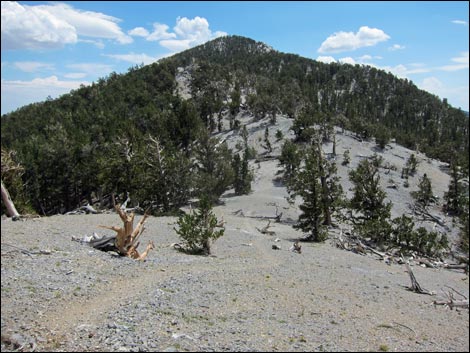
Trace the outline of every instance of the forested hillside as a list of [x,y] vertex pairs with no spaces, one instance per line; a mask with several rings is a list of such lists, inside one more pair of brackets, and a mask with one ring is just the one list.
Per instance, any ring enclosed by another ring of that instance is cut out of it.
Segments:
[[[151,207],[154,213],[168,213],[176,210],[194,196],[208,193],[214,202],[228,188],[243,180],[241,165],[246,164],[249,154],[247,149],[242,161],[223,143],[211,137],[212,132],[241,128],[237,118],[241,112],[249,113],[260,119],[268,116],[275,125],[277,115],[283,114],[295,120],[296,136],[313,124],[336,125],[355,132],[362,139],[376,138],[384,144],[394,137],[399,144],[424,152],[429,156],[460,165],[468,176],[468,116],[436,97],[419,89],[412,83],[371,67],[336,63],[326,64],[294,55],[277,52],[265,44],[237,36],[220,38],[147,66],[132,67],[125,75],[113,73],[86,87],[82,87],[57,99],[29,105],[1,117],[2,151],[2,177],[18,207],[46,215],[73,210],[86,202],[99,203],[105,208],[112,193],[123,196],[128,192],[141,207]],[[179,76],[187,79],[189,96],[181,95]],[[4,172],[4,158],[15,167]]]

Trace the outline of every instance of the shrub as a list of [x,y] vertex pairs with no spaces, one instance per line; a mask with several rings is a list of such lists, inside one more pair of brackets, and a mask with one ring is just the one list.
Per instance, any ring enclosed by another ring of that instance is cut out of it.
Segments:
[[[211,243],[220,237],[224,235],[224,229],[215,216],[211,211],[212,207],[207,197],[203,197],[200,201],[198,210],[197,210],[191,214],[185,214],[179,217],[178,222],[177,220],[178,229],[174,228],[177,234],[182,238],[184,242],[182,250],[191,253],[202,253],[208,256],[211,252]],[[223,228],[219,230],[214,230],[217,228]]]

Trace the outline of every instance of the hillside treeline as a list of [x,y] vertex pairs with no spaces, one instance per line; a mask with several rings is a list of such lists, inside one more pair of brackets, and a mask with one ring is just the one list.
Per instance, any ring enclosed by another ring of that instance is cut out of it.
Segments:
[[[56,99],[29,105],[1,117],[2,149],[20,168],[16,178],[9,177],[7,183],[12,197],[19,202],[18,207],[44,214],[64,213],[88,202],[107,206],[112,193],[124,197],[129,191],[135,204],[151,208],[158,213],[173,212],[195,195],[210,194],[213,203],[228,188],[239,184],[249,177],[244,169],[249,152],[242,153],[243,161],[224,145],[212,137],[212,133],[229,129],[242,130],[236,115],[242,110],[251,113],[258,119],[269,117],[274,125],[278,114],[285,114],[295,120],[295,126],[307,126],[316,123],[341,126],[354,132],[362,139],[376,137],[385,143],[392,138],[404,146],[425,152],[428,156],[459,164],[468,173],[468,117],[437,97],[420,90],[412,83],[371,67],[345,64],[326,64],[294,55],[277,52],[263,44],[243,37],[232,36],[217,39],[150,65],[131,67],[126,74],[112,73],[89,86],[82,87]],[[176,76],[183,74],[190,78],[191,99],[184,99],[178,93]]]

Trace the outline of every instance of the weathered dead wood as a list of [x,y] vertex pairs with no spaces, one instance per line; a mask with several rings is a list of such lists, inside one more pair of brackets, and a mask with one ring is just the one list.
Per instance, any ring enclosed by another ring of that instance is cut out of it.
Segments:
[[16,209],[16,208],[12,200],[8,191],[4,185],[3,180],[1,182],[1,196],[7,211],[7,216],[12,217],[13,220],[16,220],[20,218],[20,215]]
[[412,272],[411,268],[407,262],[405,265],[408,273],[410,277],[410,279],[412,283],[411,287],[409,287],[409,291],[410,290],[417,293],[422,294],[430,295],[434,295],[433,293],[427,290],[422,288],[419,284],[415,277],[413,272]]
[[52,254],[52,251],[48,250],[44,250],[34,251],[27,250],[17,246],[7,243],[2,242],[1,244],[2,248],[4,246],[8,246],[13,248],[15,249],[1,254],[2,256],[7,255],[8,255],[12,252],[17,251],[29,256],[32,257],[32,255],[48,255]]
[[460,263],[462,264],[445,264],[442,266],[446,269],[462,269],[467,273],[468,273],[469,265],[464,263]]
[[[462,308],[469,309],[469,302],[466,296],[452,288],[453,287],[445,286],[449,288],[454,292],[447,291],[446,295],[448,299],[444,301],[440,300],[436,300],[432,303],[435,305],[443,305],[448,307],[452,310],[454,308]],[[459,295],[465,299],[462,300],[456,300],[454,296],[453,292],[457,293]]]
[[293,245],[289,250],[293,252],[295,252],[301,254],[302,250],[301,252],[301,244],[300,246],[299,241],[296,241]]
[[414,258],[413,261],[419,264],[423,264],[427,267],[436,268],[438,267],[438,265],[433,263],[429,260],[424,258],[416,257],[418,258]]
[[90,245],[96,248],[106,251],[117,251],[121,256],[125,256],[140,260],[143,260],[148,254],[150,250],[154,248],[153,242],[149,242],[145,251],[141,255],[137,250],[140,243],[138,240],[145,229],[144,224],[150,214],[146,211],[144,215],[140,220],[135,228],[133,225],[135,214],[125,212],[123,207],[119,205],[115,205],[115,209],[123,222],[123,227],[98,225],[100,226],[98,227],[112,230],[116,232],[116,236],[98,240],[90,241]]
[[277,234],[273,231],[269,231],[270,225],[271,221],[269,220],[267,225],[261,229],[260,229],[256,227],[257,230],[263,234],[273,235]]
[[443,228],[448,231],[449,227],[445,224],[443,220],[442,220],[437,216],[433,215],[422,206],[418,203],[416,203],[412,206],[409,207],[413,210],[414,214],[420,216],[425,220],[431,221],[436,223]]

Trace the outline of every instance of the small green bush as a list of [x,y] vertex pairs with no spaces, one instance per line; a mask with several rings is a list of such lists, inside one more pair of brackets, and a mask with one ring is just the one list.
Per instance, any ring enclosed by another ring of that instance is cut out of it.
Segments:
[[211,212],[212,208],[211,204],[208,199],[204,197],[200,200],[198,210],[197,210],[191,214],[185,214],[180,216],[177,222],[178,228],[174,228],[177,234],[182,238],[184,242],[182,250],[191,253],[202,253],[208,256],[211,252],[211,243],[220,237],[224,235],[224,228],[218,230],[214,230],[221,227],[215,215]]

